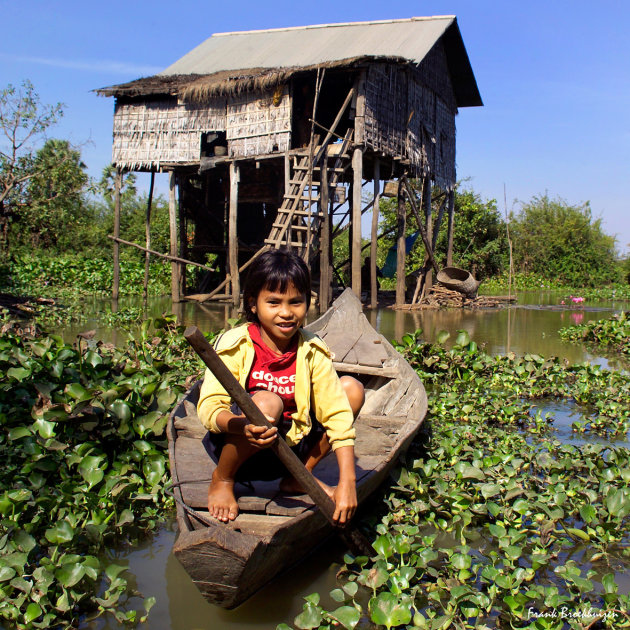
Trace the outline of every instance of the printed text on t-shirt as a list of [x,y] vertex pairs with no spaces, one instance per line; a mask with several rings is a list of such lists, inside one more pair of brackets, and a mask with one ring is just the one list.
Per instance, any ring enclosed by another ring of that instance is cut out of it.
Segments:
[[293,395],[295,391],[295,373],[289,376],[285,375],[277,376],[263,370],[256,370],[251,373],[251,387],[255,389],[264,389],[282,395]]

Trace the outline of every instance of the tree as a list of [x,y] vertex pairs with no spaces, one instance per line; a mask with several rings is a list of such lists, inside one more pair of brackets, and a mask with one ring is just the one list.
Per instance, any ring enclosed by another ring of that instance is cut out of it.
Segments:
[[10,84],[0,92],[0,252],[4,254],[8,251],[10,223],[25,205],[24,194],[27,182],[39,172],[33,156],[34,145],[41,139],[47,129],[63,115],[63,106],[59,103],[52,106],[42,104],[31,82],[26,79],[18,89]]
[[[471,190],[460,190],[459,185],[455,191],[455,209],[453,235],[453,261],[455,265],[468,270],[479,280],[498,274],[507,265],[506,261],[508,253],[505,224],[496,205],[496,200],[492,199],[483,202],[480,195]],[[444,219],[436,247],[438,252],[447,252],[447,223]]]
[[525,272],[533,272],[551,280],[578,286],[590,286],[619,279],[615,247],[615,238],[604,233],[601,224],[601,218],[593,219],[590,204],[572,205],[559,198],[551,199],[546,195],[533,197],[530,202],[523,204],[519,212],[512,217],[511,232],[513,237],[515,266]]
[[74,250],[82,245],[82,239],[78,237],[84,233],[91,220],[83,200],[83,192],[88,180],[85,164],[81,160],[80,152],[72,147],[67,140],[51,139],[37,152],[33,161],[34,173],[26,185],[25,198],[25,205],[16,222],[21,226],[20,235],[21,241],[33,247],[56,247],[59,251]]
[[[483,201],[479,195],[471,190],[460,191],[459,186],[455,191],[455,215],[453,237],[453,250],[454,264],[469,270],[479,278],[486,278],[499,272],[505,261],[507,248],[504,225],[494,200]],[[380,225],[381,233],[389,231],[390,237],[383,239],[377,260],[382,267],[389,248],[396,240],[396,227],[397,198],[381,199],[380,208],[383,219]],[[406,258],[406,270],[407,274],[423,266],[426,255],[422,240],[419,236],[413,248]],[[447,218],[445,214],[442,221],[434,254],[439,266],[446,263],[447,240]],[[418,229],[416,219],[408,206],[406,236],[415,233]],[[442,199],[440,189],[433,189],[433,199]],[[433,222],[437,219],[434,206]]]
[[[102,176],[95,188],[101,199],[93,199],[90,204],[94,214],[94,227],[91,240],[91,245],[99,247],[101,251],[111,252],[111,242],[106,236],[113,233],[115,193],[115,180],[116,170],[114,166],[110,165],[103,169]],[[120,231],[123,239],[145,245],[145,225],[148,194],[139,195],[136,186],[136,176],[132,173],[123,173],[120,198],[121,211],[120,216]],[[151,218],[152,249],[165,253],[169,251],[170,236],[168,202],[162,195],[153,196]],[[144,253],[132,247],[122,247],[122,257],[130,259],[144,259]]]

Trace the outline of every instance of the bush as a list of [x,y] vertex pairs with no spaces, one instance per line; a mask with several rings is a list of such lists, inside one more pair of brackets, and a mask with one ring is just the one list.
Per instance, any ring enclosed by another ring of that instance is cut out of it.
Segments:
[[593,219],[589,203],[573,206],[561,199],[552,200],[546,195],[535,198],[523,205],[519,213],[512,217],[511,228],[513,237],[515,266],[519,271],[534,273],[562,284],[573,286],[590,286],[617,281],[619,277],[615,248],[615,238],[602,233],[601,219]]
[[[111,293],[113,284],[113,264],[111,258],[101,257],[84,257],[76,254],[52,255],[39,253],[17,255],[13,256],[10,261],[0,266],[0,290],[22,293],[34,296],[57,296],[71,294],[107,295]],[[141,295],[144,278],[144,261],[120,260],[120,295]],[[170,293],[170,263],[156,261],[151,264],[148,290],[151,295],[164,295]]]

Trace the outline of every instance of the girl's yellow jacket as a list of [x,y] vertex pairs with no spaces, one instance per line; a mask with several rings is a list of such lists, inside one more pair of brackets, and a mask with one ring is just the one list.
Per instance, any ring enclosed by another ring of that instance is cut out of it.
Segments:
[[[324,342],[314,334],[300,329],[297,349],[295,395],[297,410],[293,415],[293,423],[286,436],[287,443],[292,446],[300,442],[310,431],[312,424],[310,410],[314,411],[316,419],[324,426],[333,450],[340,447],[354,444],[353,414],[334,368],[330,351]],[[247,329],[250,324],[245,324],[221,334],[214,344],[216,351],[238,381],[244,388],[254,360],[255,350]],[[209,430],[216,433],[220,432],[216,423],[216,417],[223,410],[230,410],[231,398],[209,369],[206,371],[198,405],[198,415],[203,425]]]

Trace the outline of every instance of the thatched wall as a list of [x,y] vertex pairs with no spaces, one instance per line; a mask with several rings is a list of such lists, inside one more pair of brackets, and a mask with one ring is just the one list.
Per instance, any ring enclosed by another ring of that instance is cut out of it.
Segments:
[[116,103],[114,118],[113,163],[130,170],[155,167],[165,163],[197,163],[200,159],[201,134],[216,131],[227,132],[229,155],[233,157],[246,157],[286,151],[290,147],[291,121],[291,101],[288,86],[284,85],[272,91],[208,98],[201,102],[179,102],[175,99],[143,100]]
[[182,163],[199,162],[201,133],[212,131],[226,131],[226,98],[216,98],[202,104],[192,103],[180,103],[175,99],[164,98],[159,100],[147,100],[116,103],[114,116],[113,145],[112,161],[117,165],[130,170],[155,167],[159,168],[160,163]]
[[291,101],[287,85],[262,93],[251,93],[229,96],[227,104],[227,136],[229,153],[230,157],[246,157],[286,151],[290,148],[291,126]]
[[438,45],[417,70],[401,65],[380,63],[370,65],[366,74],[365,93],[365,143],[374,150],[391,156],[409,159],[413,172],[417,175],[430,173],[438,186],[449,190],[455,183],[455,117],[457,110],[442,48]]

